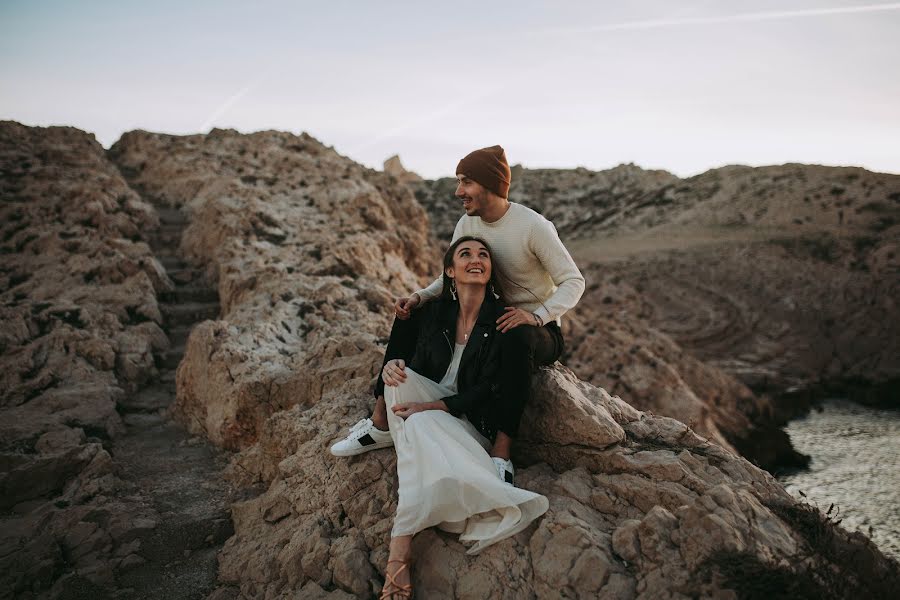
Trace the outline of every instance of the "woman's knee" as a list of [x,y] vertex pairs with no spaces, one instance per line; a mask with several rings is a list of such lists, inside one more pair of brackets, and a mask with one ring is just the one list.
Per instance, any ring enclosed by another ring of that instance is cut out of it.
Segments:
[[429,425],[434,422],[440,411],[428,410],[424,410],[413,414],[406,418],[405,422],[407,427],[411,427],[415,428]]

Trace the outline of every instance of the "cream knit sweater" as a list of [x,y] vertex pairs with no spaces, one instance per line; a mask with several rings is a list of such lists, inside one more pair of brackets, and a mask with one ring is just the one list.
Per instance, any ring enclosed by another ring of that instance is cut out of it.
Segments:
[[[518,203],[511,202],[508,211],[497,221],[489,223],[478,217],[462,216],[454,231],[453,240],[468,235],[483,238],[491,248],[494,268],[499,267],[506,278],[519,285],[506,285],[505,294],[510,304],[536,314],[546,323],[558,319],[577,304],[585,288],[585,280],[569,253],[560,240],[553,224],[538,213]],[[426,288],[416,292],[424,300],[430,300],[439,296],[444,288],[440,276]]]

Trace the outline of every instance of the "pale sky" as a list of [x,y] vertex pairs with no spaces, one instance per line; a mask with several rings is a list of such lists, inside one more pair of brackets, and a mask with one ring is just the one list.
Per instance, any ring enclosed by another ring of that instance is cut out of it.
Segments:
[[687,176],[728,164],[764,165],[791,162],[862,166],[872,170],[900,173],[900,2],[837,0],[677,0],[516,2],[350,1],[80,1],[0,0],[0,117],[34,125],[64,124],[90,131],[106,148],[131,128],[186,135],[226,126],[247,132],[268,128],[308,133],[352,159],[379,169],[386,157],[398,153],[406,167],[428,178],[451,176],[460,157],[475,148],[501,143],[511,162],[538,167],[606,169],[626,161]]

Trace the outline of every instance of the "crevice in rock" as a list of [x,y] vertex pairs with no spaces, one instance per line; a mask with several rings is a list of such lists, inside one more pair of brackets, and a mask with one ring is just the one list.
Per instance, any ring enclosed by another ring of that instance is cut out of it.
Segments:
[[[174,288],[158,295],[164,330],[169,338],[170,346],[154,357],[160,375],[153,383],[119,400],[116,407],[126,426],[126,434],[115,440],[111,451],[121,468],[121,477],[135,486],[160,516],[158,523],[135,534],[140,546],[135,554],[140,558],[115,572],[121,599],[156,598],[167,600],[204,597],[216,588],[218,569],[216,554],[233,532],[229,508],[239,493],[225,482],[222,473],[227,461],[227,454],[201,439],[193,436],[169,419],[168,409],[176,395],[175,371],[182,360],[192,326],[199,321],[219,316],[218,295],[201,270],[186,263],[179,252],[181,234],[189,222],[180,210],[158,205],[161,227],[150,235],[150,246],[174,283]],[[132,324],[150,320],[130,306],[127,314]]]

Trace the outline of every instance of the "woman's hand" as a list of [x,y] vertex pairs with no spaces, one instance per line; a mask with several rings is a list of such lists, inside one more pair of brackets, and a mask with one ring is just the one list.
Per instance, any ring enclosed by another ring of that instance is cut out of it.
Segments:
[[392,359],[385,364],[382,373],[382,378],[387,386],[395,387],[406,380],[407,376],[405,373],[405,361],[402,359]]
[[505,307],[506,312],[497,319],[497,330],[503,333],[521,325],[539,326],[537,318],[534,314],[520,308],[512,307]]
[[394,414],[404,420],[415,413],[430,410],[436,410],[445,412],[449,412],[447,405],[443,400],[433,402],[411,403],[400,403],[396,404],[391,408]]
[[398,403],[391,407],[392,410],[395,415],[405,420],[412,415],[418,412],[429,410],[429,407],[427,403]]

